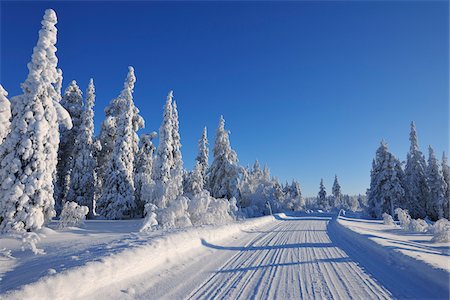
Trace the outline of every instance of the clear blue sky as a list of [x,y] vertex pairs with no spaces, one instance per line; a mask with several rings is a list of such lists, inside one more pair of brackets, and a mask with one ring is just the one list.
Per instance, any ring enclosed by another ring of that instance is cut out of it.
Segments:
[[224,115],[233,147],[237,152],[242,165],[251,164],[256,159],[268,164],[273,174],[284,180],[299,179],[305,195],[316,195],[321,176],[330,192],[334,174],[338,174],[344,193],[363,193],[368,186],[371,161],[381,138],[388,141],[390,149],[403,161],[409,145],[408,137],[410,120],[416,120],[420,145],[424,152],[430,143],[439,154],[448,149],[449,87],[449,9],[447,1],[435,2],[263,2],[129,2],[61,2],[5,2],[1,1],[1,84],[13,95],[20,93],[20,84],[26,78],[27,68],[45,8],[54,8],[58,16],[58,58],[64,73],[64,88],[75,78],[84,92],[91,76],[95,80],[97,95],[95,123],[97,131],[104,116],[103,109],[120,91],[129,65],[134,65],[137,77],[134,100],[146,122],[145,132],[158,130],[162,117],[162,108],[168,91],[172,88],[179,107],[183,157],[187,168],[191,169],[203,126],[208,126],[211,146],[220,114]]

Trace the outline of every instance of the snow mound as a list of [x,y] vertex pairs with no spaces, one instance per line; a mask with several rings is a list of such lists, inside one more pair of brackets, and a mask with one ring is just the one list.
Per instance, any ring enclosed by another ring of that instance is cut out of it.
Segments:
[[75,202],[66,202],[63,207],[63,209],[61,213],[60,218],[59,228],[62,229],[69,227],[79,226],[83,224],[85,220],[87,213],[88,215],[89,210],[87,206],[81,206],[79,205]]

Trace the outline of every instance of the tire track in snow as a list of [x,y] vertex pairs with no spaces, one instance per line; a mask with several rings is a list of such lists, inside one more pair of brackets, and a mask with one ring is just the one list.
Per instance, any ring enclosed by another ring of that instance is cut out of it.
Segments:
[[364,271],[330,240],[327,231],[327,224],[331,218],[285,218],[277,221],[276,226],[267,227],[247,244],[241,247],[213,246],[224,251],[237,251],[220,267],[214,271],[211,277],[189,295],[188,299],[251,299],[302,298],[327,299],[352,298],[372,298],[387,299],[392,297],[389,292],[370,278]]

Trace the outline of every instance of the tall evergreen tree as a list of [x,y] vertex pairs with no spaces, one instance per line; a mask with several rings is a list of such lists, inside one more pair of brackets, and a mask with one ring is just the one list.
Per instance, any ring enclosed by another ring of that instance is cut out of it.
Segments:
[[368,191],[368,198],[369,212],[372,217],[381,218],[383,213],[388,213],[394,216],[394,209],[398,207],[405,195],[404,189],[402,185],[403,179],[403,174],[399,160],[392,154],[388,150],[387,144],[383,141],[382,141],[376,153],[376,157],[372,165],[370,189]]
[[334,205],[332,206],[338,207],[342,205],[341,200],[342,197],[341,188],[340,184],[339,184],[337,175],[335,175],[334,183],[333,184],[332,189],[332,193],[334,200]]
[[108,166],[108,170],[105,175],[104,188],[102,195],[97,204],[98,212],[109,219],[125,219],[133,217],[136,211],[136,206],[134,192],[134,164],[135,154],[133,145],[135,134],[133,123],[134,111],[133,99],[132,95],[136,79],[134,73],[134,69],[129,66],[129,71],[122,91],[117,101],[120,108],[121,114],[116,118],[117,129],[112,158]]
[[213,162],[208,172],[209,188],[211,195],[216,198],[225,198],[230,199],[238,196],[238,187],[240,171],[238,164],[237,154],[231,147],[229,139],[229,133],[225,129],[225,119],[221,116],[216,134],[215,143],[213,153]]
[[208,168],[209,164],[208,163],[209,156],[209,152],[207,136],[207,129],[205,126],[204,129],[202,133],[202,136],[198,142],[199,152],[196,158],[196,160],[199,164],[201,174],[203,179],[205,184],[206,180],[206,175]]
[[7,97],[8,95],[7,91],[0,85],[0,145],[6,137],[10,130],[10,126],[11,110],[10,103]]
[[412,218],[424,218],[426,215],[427,202],[429,201],[429,189],[426,176],[426,166],[425,159],[422,153],[419,149],[415,123],[411,121],[410,142],[410,150],[407,156],[407,160],[405,170],[406,194],[406,200],[407,206],[406,206]]
[[[96,143],[97,147],[96,152],[96,158],[98,162],[97,173],[97,182],[96,193],[99,197],[102,192],[106,173],[112,157],[115,141],[117,134],[117,126],[118,119],[121,115],[122,111],[122,101],[121,96],[113,99],[105,109],[105,119],[102,124],[100,131],[100,133],[96,139]],[[140,129],[144,128],[145,123],[143,118],[139,115],[139,110],[132,101],[132,123],[133,131],[132,148],[134,153],[137,154],[139,147],[139,138],[136,132]]]
[[173,145],[172,149],[173,153],[173,162],[171,168],[171,183],[173,187],[174,191],[177,196],[183,194],[183,164],[181,150],[181,145],[179,131],[179,125],[177,105],[176,101],[173,101],[172,110],[172,137]]
[[95,201],[94,197],[96,176],[95,172],[96,162],[94,155],[94,146],[93,142],[94,128],[94,112],[93,108],[95,103],[95,89],[93,79],[91,79],[86,92],[86,97],[83,110],[81,114],[81,122],[73,152],[74,165],[70,175],[70,188],[67,195],[67,201],[72,201],[89,208],[88,218],[93,218],[95,215]]
[[59,120],[65,120],[69,129],[71,124],[67,112],[59,105],[60,96],[57,90],[56,84],[60,75],[57,70],[56,43],[57,30],[55,26],[57,22],[56,13],[49,8],[44,15],[38,41],[34,48],[31,61],[28,65],[29,73],[27,78],[22,85],[23,94],[15,97],[11,100],[12,106],[11,131],[0,146],[0,204],[0,231],[19,230],[36,230],[55,216],[53,176],[56,170],[58,145],[59,141]]
[[146,193],[148,186],[151,184],[152,180],[151,180],[153,164],[153,155],[156,148],[153,144],[152,140],[157,136],[156,132],[153,132],[149,134],[142,134],[140,138],[139,149],[137,156],[135,167],[135,173],[134,177],[135,185],[135,195],[137,211],[137,216],[142,216],[144,212],[144,205],[149,201],[148,197],[150,197]]
[[326,190],[326,189],[323,182],[323,177],[320,182],[319,191],[317,199],[318,208],[324,210],[329,210],[330,208],[327,197]]
[[70,185],[70,173],[74,164],[74,145],[80,129],[82,109],[82,92],[74,79],[68,87],[63,95],[60,103],[65,108],[72,118],[73,127],[69,130],[61,126],[60,131],[60,142],[58,152],[58,157],[55,200],[56,200],[56,207],[59,212],[62,208],[62,202],[65,201]]
[[447,189],[447,185],[444,179],[441,169],[439,168],[439,164],[435,156],[433,148],[429,145],[429,153],[428,164],[426,172],[427,176],[427,180],[430,191],[430,197],[427,203],[427,214],[431,219],[436,220],[440,219],[444,217],[444,206],[446,201],[445,194]]
[[442,162],[441,166],[442,170],[442,174],[444,181],[446,185],[445,195],[444,208],[444,217],[449,220],[450,216],[450,169],[447,158],[445,154],[445,152],[443,152],[442,157]]

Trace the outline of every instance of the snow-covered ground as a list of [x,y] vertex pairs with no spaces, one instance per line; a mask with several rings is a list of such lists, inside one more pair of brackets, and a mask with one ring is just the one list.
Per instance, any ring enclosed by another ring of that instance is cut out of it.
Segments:
[[396,225],[384,225],[383,221],[375,220],[369,220],[357,218],[351,218],[340,216],[338,222],[351,230],[360,234],[380,245],[386,248],[403,254],[426,263],[436,268],[445,270],[450,273],[450,243],[435,243],[431,242],[432,234],[405,231]]
[[[56,223],[41,233],[45,235],[36,245],[45,251],[46,255],[34,255],[30,250],[20,251],[21,243],[14,239],[1,237],[1,247],[13,250],[10,254],[4,249],[0,267],[1,287],[0,298],[17,299],[179,299],[188,298],[193,299],[252,298],[261,299],[336,298],[340,299],[433,298],[447,299],[449,295],[448,280],[449,272],[394,251],[389,245],[380,245],[369,239],[382,234],[391,234],[386,239],[399,242],[400,246],[407,242],[401,234],[380,230],[380,223],[353,219],[341,219],[337,222],[335,216],[324,214],[304,214],[290,215],[280,214],[217,226],[203,226],[163,232],[139,233],[140,220],[122,221],[87,221],[83,229],[72,228],[64,231],[55,230]],[[432,245],[415,241],[417,249],[423,252],[442,251],[438,264],[448,263],[448,245]],[[354,230],[367,230],[361,234]],[[435,247],[433,251],[425,247]]]

